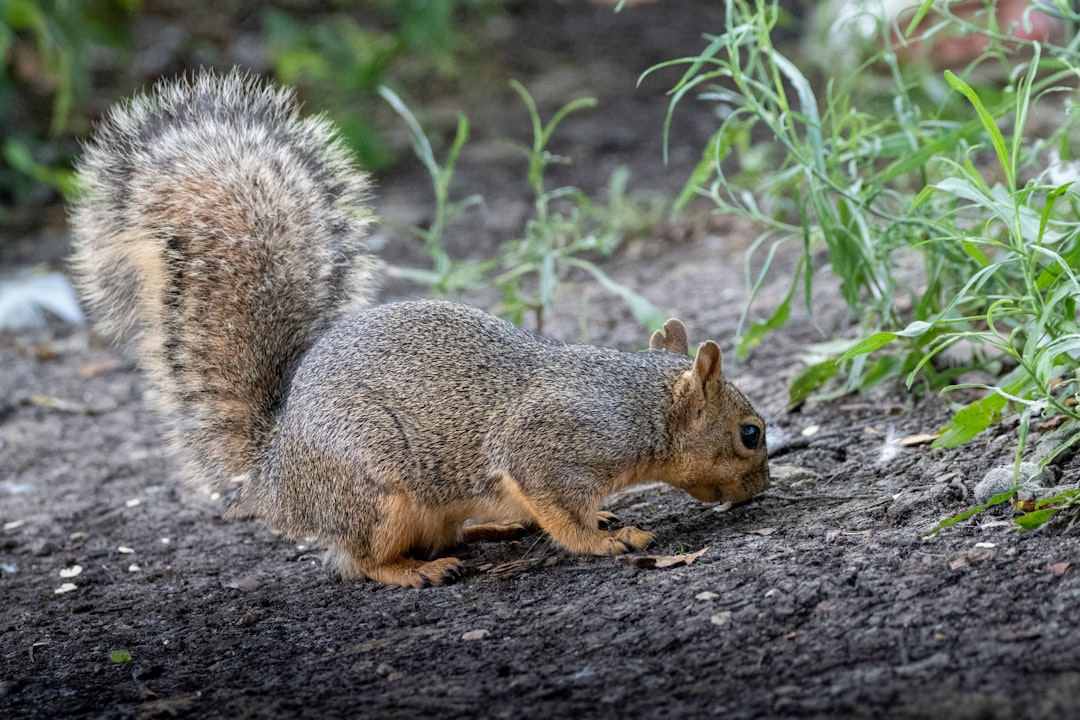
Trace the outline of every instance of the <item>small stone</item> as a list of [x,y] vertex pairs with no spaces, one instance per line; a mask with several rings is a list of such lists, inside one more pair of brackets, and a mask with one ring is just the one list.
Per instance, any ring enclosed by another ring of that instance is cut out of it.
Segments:
[[83,569],[81,566],[76,564],[68,568],[64,568],[60,570],[59,574],[61,578],[72,578],[76,577],[82,573]]
[[722,627],[730,624],[733,615],[732,611],[722,611],[711,616],[710,620],[711,624]]
[[713,600],[719,597],[717,593],[709,591],[705,591],[698,594],[694,597],[698,600],[705,601]]
[[490,631],[485,629],[479,629],[466,632],[461,637],[461,639],[467,641],[481,640],[490,636]]

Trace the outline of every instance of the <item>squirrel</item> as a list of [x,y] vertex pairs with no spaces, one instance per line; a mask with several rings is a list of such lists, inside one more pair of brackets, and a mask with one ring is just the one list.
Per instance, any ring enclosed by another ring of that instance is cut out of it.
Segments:
[[72,275],[101,332],[131,341],[150,384],[148,395],[169,420],[170,444],[197,485],[216,492],[237,481],[240,489],[227,514],[255,515],[292,540],[310,538],[327,548],[326,563],[342,577],[408,586],[441,585],[459,578],[464,565],[446,552],[463,542],[514,537],[529,529],[542,528],[562,549],[606,556],[644,548],[654,536],[633,526],[613,530],[600,504],[617,489],[651,480],[666,482],[705,502],[744,501],[770,485],[764,420],[723,373],[721,352],[715,341],[702,342],[691,359],[684,324],[673,318],[652,336],[648,352],[558,343],[462,303],[423,300],[376,304],[379,268],[363,244],[370,227],[369,180],[324,116],[301,116],[294,93],[236,69],[223,74],[207,71],[164,82],[111,108],[75,163],[80,192],[69,207]]

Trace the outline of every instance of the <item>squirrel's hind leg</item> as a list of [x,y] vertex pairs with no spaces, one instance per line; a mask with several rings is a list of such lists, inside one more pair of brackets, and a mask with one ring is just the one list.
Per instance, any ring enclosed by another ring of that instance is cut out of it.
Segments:
[[440,586],[457,580],[465,570],[460,560],[452,557],[441,558],[429,561],[401,557],[368,570],[364,573],[370,578],[378,582],[409,587],[421,587]]
[[327,566],[344,580],[358,580],[366,578],[385,584],[413,587],[439,586],[450,583],[460,578],[464,571],[463,563],[455,557],[446,557],[429,560],[423,560],[407,557],[403,554],[376,559],[368,556],[358,557],[342,546],[333,546],[328,551],[325,559]]
[[376,519],[363,535],[363,541],[351,542],[349,537],[327,538],[330,548],[327,554],[327,564],[344,579],[370,579],[381,583],[411,587],[427,587],[448,584],[460,578],[464,571],[463,563],[455,557],[439,557],[442,553],[458,544],[462,534],[461,522],[441,509],[419,504],[409,493],[385,493],[381,498]]
[[597,555],[617,555],[644,548],[653,540],[653,534],[630,525],[616,530],[607,529],[616,518],[613,514],[595,509],[604,498],[594,498],[594,502],[583,503],[583,507],[571,509],[560,504],[529,495],[515,479],[505,475],[502,490],[511,496],[515,502],[526,509],[540,527],[549,534],[556,543],[572,552]]

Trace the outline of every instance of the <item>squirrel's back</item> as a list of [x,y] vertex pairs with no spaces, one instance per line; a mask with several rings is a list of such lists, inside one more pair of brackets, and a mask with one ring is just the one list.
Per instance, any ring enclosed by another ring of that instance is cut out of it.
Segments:
[[193,477],[213,489],[252,470],[268,440],[290,376],[301,355],[334,320],[369,304],[378,286],[362,243],[371,219],[365,208],[368,184],[324,117],[300,117],[292,93],[236,71],[224,76],[207,73],[158,85],[154,90],[113,108],[88,144],[77,170],[81,194],[72,207],[73,269],[91,311],[103,331],[132,340],[152,382],[156,403],[173,418],[172,440],[187,457]]

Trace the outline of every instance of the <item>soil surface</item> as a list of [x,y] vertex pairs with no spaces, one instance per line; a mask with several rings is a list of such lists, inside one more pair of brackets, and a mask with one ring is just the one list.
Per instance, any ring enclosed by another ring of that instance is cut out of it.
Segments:
[[[1062,523],[1019,535],[1005,505],[928,539],[921,536],[941,519],[974,505],[972,488],[989,466],[1012,459],[1017,427],[1006,422],[957,451],[891,441],[937,430],[949,416],[944,399],[891,386],[866,395],[788,408],[787,386],[808,343],[854,332],[840,301],[822,282],[812,321],[804,313],[740,363],[725,366],[767,419],[774,487],[752,502],[729,509],[707,506],[667,486],[645,485],[614,496],[607,505],[621,520],[657,534],[649,553],[669,557],[705,550],[692,564],[650,570],[625,559],[572,556],[538,534],[510,543],[479,543],[462,551],[467,574],[451,586],[419,590],[334,581],[321,566],[321,550],[278,539],[257,521],[225,521],[221,503],[180,484],[132,363],[77,327],[0,335],[0,718],[298,717],[833,717],[1074,718],[1080,693],[1080,539]],[[518,77],[535,93],[545,115],[581,94],[599,98],[597,109],[572,115],[558,133],[555,150],[574,159],[556,178],[598,194],[617,164],[631,168],[631,190],[676,194],[715,122],[708,106],[689,103],[677,114],[669,166],[660,163],[664,94],[677,72],[634,87],[641,69],[700,47],[700,33],[721,28],[720,3],[669,3],[631,7],[617,16],[597,4],[532,4],[491,23],[481,39],[497,76],[431,105],[449,134],[455,111],[468,113],[474,128],[454,193],[483,192],[488,203],[451,227],[451,248],[476,258],[520,231],[529,211],[524,162],[495,139],[527,136],[524,110],[504,81]],[[755,233],[738,222],[686,220],[629,244],[603,267],[689,326],[692,342],[712,336],[728,351],[745,295],[741,256]],[[547,331],[575,340],[582,293],[588,293],[590,340],[639,348],[647,338],[620,303],[584,282],[562,302]],[[421,168],[407,164],[379,178],[379,212],[392,221],[418,222],[431,215],[431,193]],[[376,239],[389,263],[423,265],[412,242],[386,229]],[[762,313],[787,289],[780,277],[763,292]],[[1060,469],[1061,481],[1077,481],[1076,461]],[[393,281],[387,297],[420,292]]]

